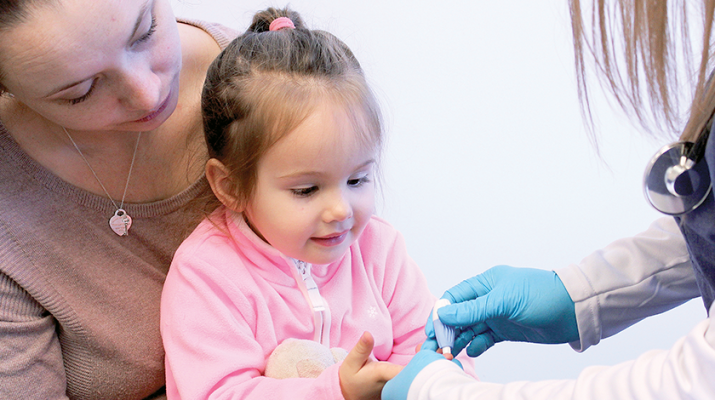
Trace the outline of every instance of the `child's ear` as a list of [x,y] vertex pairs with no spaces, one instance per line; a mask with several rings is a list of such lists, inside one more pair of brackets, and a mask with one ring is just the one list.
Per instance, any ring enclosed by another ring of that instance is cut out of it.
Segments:
[[205,173],[207,179],[213,192],[220,202],[228,208],[237,212],[243,212],[242,207],[239,206],[239,202],[237,198],[234,194],[235,187],[231,182],[230,172],[224,164],[215,158],[210,158],[206,164]]

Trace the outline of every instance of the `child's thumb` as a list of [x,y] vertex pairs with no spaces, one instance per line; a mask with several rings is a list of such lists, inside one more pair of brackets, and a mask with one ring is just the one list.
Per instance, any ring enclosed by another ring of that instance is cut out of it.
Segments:
[[353,373],[357,373],[368,361],[374,345],[374,339],[369,332],[365,331],[355,346],[351,350],[343,361],[343,368],[348,368]]

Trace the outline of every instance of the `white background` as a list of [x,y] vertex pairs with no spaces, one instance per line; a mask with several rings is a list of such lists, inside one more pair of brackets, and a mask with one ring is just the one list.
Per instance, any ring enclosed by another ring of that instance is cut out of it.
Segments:
[[[653,153],[667,141],[647,139],[623,116],[601,101],[595,108],[601,156],[589,141],[578,106],[572,57],[570,25],[565,0],[529,1],[525,0],[481,1],[292,0],[288,5],[302,14],[309,27],[328,30],[344,40],[356,54],[383,106],[388,140],[383,161],[382,204],[377,212],[403,232],[411,255],[422,268],[436,296],[453,285],[496,264],[554,269],[573,263],[615,239],[642,231],[660,215],[646,204],[641,190],[642,171]],[[610,365],[633,358],[649,349],[668,348],[706,314],[698,298],[673,311],[649,319],[579,355],[567,345],[552,346],[501,342],[474,361],[481,380],[497,382],[573,378],[587,365]],[[254,12],[266,7],[287,5],[259,0],[171,0],[177,15],[223,23],[239,30],[246,29]]]

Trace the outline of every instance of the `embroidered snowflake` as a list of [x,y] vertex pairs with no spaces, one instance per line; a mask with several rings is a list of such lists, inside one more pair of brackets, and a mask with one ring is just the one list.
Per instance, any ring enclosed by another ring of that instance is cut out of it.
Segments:
[[374,318],[377,316],[378,312],[377,313],[377,308],[373,306],[371,306],[367,311],[367,313],[370,318]]

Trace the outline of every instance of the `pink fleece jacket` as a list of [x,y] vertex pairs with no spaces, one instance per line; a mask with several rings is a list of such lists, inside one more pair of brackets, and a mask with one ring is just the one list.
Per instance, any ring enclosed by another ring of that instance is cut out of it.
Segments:
[[[326,369],[318,378],[272,379],[263,376],[266,361],[274,349],[286,338],[314,339],[316,320],[303,282],[292,261],[255,235],[242,219],[224,213],[218,224],[203,221],[177,250],[163,290],[161,309],[161,331],[166,352],[167,392],[170,399],[342,399],[337,364]],[[341,260],[330,265],[312,265],[312,276],[329,310],[329,346],[351,350],[364,331],[369,331],[375,339],[373,354],[376,359],[405,365],[414,354],[416,345],[426,340],[423,328],[435,300],[428,288],[425,277],[407,254],[403,238],[394,228],[379,218],[373,217],[362,234]]]

